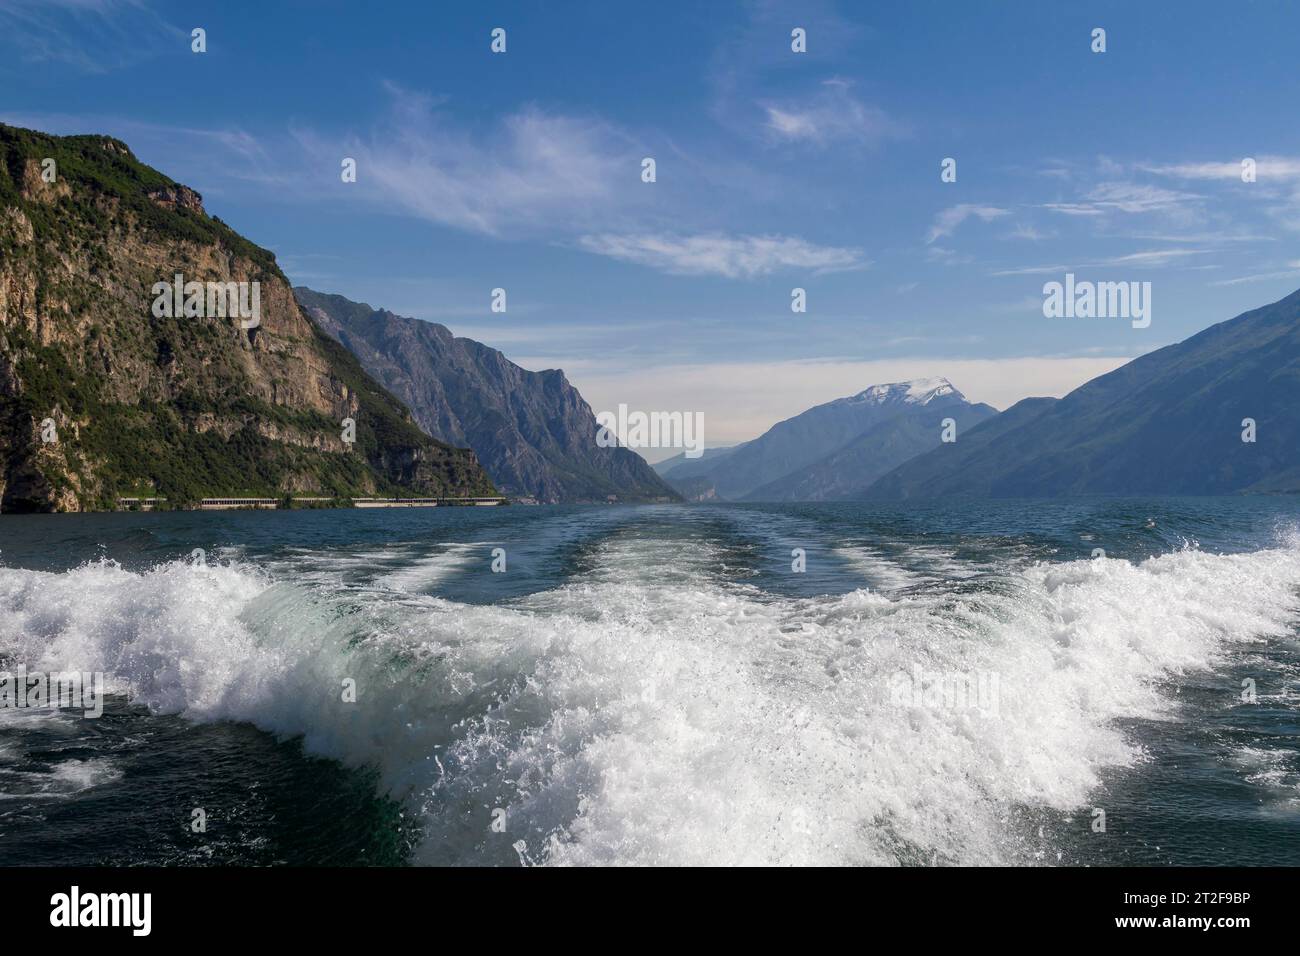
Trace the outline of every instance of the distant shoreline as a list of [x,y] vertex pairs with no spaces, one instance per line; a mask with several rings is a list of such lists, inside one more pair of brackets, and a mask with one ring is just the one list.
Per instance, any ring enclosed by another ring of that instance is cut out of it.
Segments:
[[277,498],[228,496],[201,499],[193,506],[167,507],[167,499],[156,497],[119,497],[115,511],[205,510],[281,510],[333,508],[386,508],[492,506],[511,504],[507,497],[358,498],[302,497]]

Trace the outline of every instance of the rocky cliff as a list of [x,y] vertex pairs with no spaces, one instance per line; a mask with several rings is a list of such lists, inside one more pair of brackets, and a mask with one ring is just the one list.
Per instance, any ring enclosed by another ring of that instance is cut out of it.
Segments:
[[59,137],[0,125],[0,511],[69,511],[111,507],[120,495],[158,495],[182,505],[202,497],[241,495],[492,495],[494,487],[472,452],[429,438],[414,424],[407,409],[366,374],[354,357],[304,315],[274,257],[205,212],[199,194],[136,160],[124,143],[102,136]]

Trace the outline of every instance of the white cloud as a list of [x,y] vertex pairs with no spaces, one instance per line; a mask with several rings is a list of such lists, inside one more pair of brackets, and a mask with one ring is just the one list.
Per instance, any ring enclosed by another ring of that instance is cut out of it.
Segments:
[[1033,266],[1005,269],[991,272],[990,276],[1010,276],[1035,275],[1061,273],[1073,268],[1065,265],[1045,265],[1043,266]]
[[925,256],[928,261],[942,263],[946,265],[969,264],[973,259],[970,255],[959,253],[955,250],[946,247],[935,245],[928,245],[925,250]]
[[[1222,162],[1203,162],[1145,166],[1139,167],[1151,173],[1177,178],[1195,180],[1223,180],[1241,183],[1243,158]],[[1271,155],[1255,157],[1257,181],[1264,182],[1271,180],[1300,180],[1300,158]]]
[[1060,214],[1075,216],[1099,216],[1104,215],[1103,210],[1091,205],[1080,203],[1046,203],[1041,207]]
[[1247,242],[1251,243],[1275,241],[1275,237],[1248,233],[1219,231],[1221,232],[1209,232],[1174,234],[1143,234],[1135,235],[1128,237],[1137,240],[1163,242],[1182,242],[1204,244],[1226,244]]
[[1167,189],[1158,186],[1119,181],[1102,182],[1093,187],[1080,202],[1045,203],[1042,207],[1057,213],[1078,216],[1096,216],[1111,212],[1120,212],[1128,214],[1151,213],[1162,213],[1182,210],[1190,203],[1199,201],[1205,198],[1196,194]]
[[141,0],[0,0],[0,45],[12,41],[18,59],[28,62],[52,61],[66,64],[85,73],[100,74],[127,67],[150,57],[189,53],[189,29],[183,30],[165,21]]
[[791,111],[769,105],[765,107],[768,118],[768,128],[782,137],[793,139],[818,139],[820,131],[814,119],[806,113]]
[[986,222],[1009,214],[1009,210],[997,207],[972,204],[960,204],[944,210],[938,214],[925,240],[927,244],[932,243],[938,238],[951,236],[959,226],[969,218],[974,217]]
[[1254,274],[1212,282],[1208,285],[1215,287],[1221,287],[1265,281],[1284,279],[1292,279],[1300,275],[1300,260],[1294,260],[1286,263],[1284,269],[1265,273]]
[[1063,273],[1072,269],[1114,266],[1158,267],[1178,262],[1187,257],[1206,254],[1206,250],[1188,249],[1174,249],[1148,250],[1097,260],[1083,261],[1071,266],[1061,264],[1007,268],[990,272],[990,276],[1018,276]]
[[[549,114],[532,108],[507,116],[490,134],[477,139],[443,121],[435,112],[435,101],[389,84],[394,106],[389,117],[367,141],[354,140],[347,148],[358,161],[358,185],[366,195],[407,214],[452,227],[494,236],[509,234],[511,238],[536,229],[552,232],[589,226],[588,218],[608,211],[620,199],[619,181],[637,182],[639,159],[618,131],[598,120]],[[339,150],[318,144],[311,136],[299,136],[307,146],[335,155]]]
[[760,102],[766,117],[765,128],[770,137],[777,140],[809,143],[821,146],[837,141],[872,143],[902,135],[902,128],[881,109],[864,104],[851,94],[849,83],[833,78],[824,82],[820,91],[809,98]]
[[1201,255],[1205,254],[1206,250],[1184,249],[1165,249],[1144,251],[1110,258],[1095,264],[1100,265],[1124,265],[1129,264],[1151,266],[1159,266],[1168,264],[1188,256]]
[[1020,239],[1030,241],[1041,241],[1056,237],[1056,232],[1044,233],[1032,225],[1021,223],[1006,237],[1010,239]]
[[1168,210],[1180,206],[1185,203],[1203,198],[1195,194],[1169,190],[1162,187],[1125,182],[1106,182],[1098,185],[1090,191],[1087,198],[1100,208],[1116,210],[1127,213],[1143,213]]
[[693,275],[718,275],[730,278],[750,278],[785,269],[809,270],[815,274],[853,270],[866,267],[869,263],[856,248],[819,246],[796,237],[773,235],[758,236],[750,235],[731,236],[717,233],[686,236],[667,234],[644,233],[640,234],[595,234],[582,236],[578,243],[583,249],[601,255],[658,269],[672,274]]
[[1237,198],[1263,200],[1265,214],[1287,231],[1300,231],[1300,158],[1275,155],[1256,156],[1255,183],[1242,184],[1242,160],[1215,162],[1186,163],[1143,167],[1151,172],[1175,178],[1208,181],[1224,184],[1227,188],[1225,194]]

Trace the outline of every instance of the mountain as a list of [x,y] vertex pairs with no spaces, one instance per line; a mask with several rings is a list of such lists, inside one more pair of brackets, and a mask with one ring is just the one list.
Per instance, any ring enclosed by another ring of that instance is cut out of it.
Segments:
[[[219,496],[419,494],[453,496],[493,494],[495,489],[472,452],[426,437],[402,404],[366,375],[355,358],[302,314],[274,257],[205,212],[199,194],[138,161],[124,143],[106,136],[56,136],[0,125],[0,512],[111,509],[119,496],[163,496],[174,506]],[[195,286],[174,303],[170,293],[177,274]],[[354,442],[344,442],[346,418],[355,424]]]
[[[687,458],[684,452],[678,454],[654,464],[652,468],[662,477],[679,474],[687,475],[698,465],[702,467],[711,467],[717,463],[719,459],[737,450],[742,445],[705,448],[697,458]],[[704,466],[703,462],[709,462],[708,466]]]
[[327,332],[357,356],[364,368],[410,406],[418,423],[431,437],[475,449],[494,482],[508,494],[531,497],[543,502],[573,502],[617,500],[676,500],[678,496],[639,455],[629,449],[596,445],[598,426],[591,408],[560,370],[530,372],[509,361],[502,353],[470,339],[455,337],[446,327],[372,308],[365,304],[302,287],[294,290],[301,307]]
[[[1029,398],[1017,403],[1001,413],[968,430],[958,432],[958,440],[917,456],[880,477],[867,488],[862,498],[927,497],[919,488],[951,472],[979,466],[989,446],[1008,434],[1016,434],[1023,424],[1041,414],[1059,400],[1052,398]],[[1021,447],[1016,451],[1014,437],[1005,450],[1029,457],[1033,449]]]
[[695,502],[716,500],[718,496],[713,481],[707,473],[718,465],[722,459],[738,451],[744,443],[733,446],[706,448],[697,458],[688,458],[682,453],[653,465],[656,472],[685,500]]
[[864,496],[868,487],[878,478],[905,462],[928,450],[942,446],[943,419],[951,418],[956,426],[956,435],[960,438],[971,428],[997,415],[996,409],[984,404],[939,401],[920,406],[913,412],[897,415],[879,423],[833,453],[806,467],[750,492],[746,500],[763,501],[811,501],[856,499]]
[[[1300,490],[1300,298],[1299,291],[1277,302],[1213,326],[1183,342],[1154,351],[1089,382],[1058,401],[1031,398],[968,432],[956,444],[925,453],[883,477],[868,490],[872,498],[916,498],[941,496],[1042,497],[1088,494],[1123,495],[1159,494],[1196,495]],[[1255,421],[1256,442],[1242,441],[1244,418]]]
[[[873,386],[853,396],[817,406],[772,427],[761,436],[711,461],[703,458],[676,466],[670,474],[670,483],[686,492],[685,479],[696,479],[691,483],[692,499],[710,493],[727,500],[765,500],[770,495],[789,501],[802,492],[818,496],[838,496],[842,489],[863,488],[871,477],[903,461],[900,455],[913,454],[940,440],[941,419],[962,413],[958,424],[996,413],[990,406],[973,406],[944,378],[936,378]],[[842,460],[831,459],[838,452],[844,452]],[[708,477],[708,490],[698,479]]]

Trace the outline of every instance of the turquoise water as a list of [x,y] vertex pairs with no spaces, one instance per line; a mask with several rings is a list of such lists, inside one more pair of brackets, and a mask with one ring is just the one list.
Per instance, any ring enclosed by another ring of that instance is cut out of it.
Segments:
[[[1300,567],[1300,500],[1288,497],[879,505],[744,505],[6,516],[0,520],[0,660],[6,668],[107,673],[112,693],[100,719],[65,711],[0,711],[0,863],[365,864],[1300,864],[1300,649],[1295,628]],[[191,828],[196,808],[206,814],[206,832]]]

